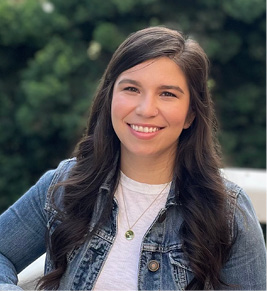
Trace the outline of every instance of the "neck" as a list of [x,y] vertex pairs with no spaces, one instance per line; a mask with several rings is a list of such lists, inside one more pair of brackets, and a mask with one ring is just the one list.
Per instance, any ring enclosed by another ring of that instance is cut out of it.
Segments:
[[134,180],[142,183],[153,184],[162,184],[170,182],[172,180],[173,172],[173,163],[174,159],[172,157],[171,159],[152,157],[140,157],[125,155],[122,152],[121,159],[121,169],[124,174],[128,177]]

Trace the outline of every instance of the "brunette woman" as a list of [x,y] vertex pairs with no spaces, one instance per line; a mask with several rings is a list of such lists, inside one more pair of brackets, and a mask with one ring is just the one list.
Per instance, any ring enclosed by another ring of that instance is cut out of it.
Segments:
[[43,253],[47,253],[45,272],[38,285],[39,289],[82,290],[202,290],[212,289],[266,290],[265,246],[262,231],[249,198],[240,187],[222,178],[219,147],[216,137],[216,119],[212,102],[207,85],[208,75],[208,58],[199,44],[176,31],[161,27],[151,27],[132,34],[121,44],[114,54],[102,78],[91,109],[87,132],[78,145],[74,157],[61,163],[57,169],[48,172],[16,203],[0,217],[0,280],[2,289],[15,288],[16,274]]

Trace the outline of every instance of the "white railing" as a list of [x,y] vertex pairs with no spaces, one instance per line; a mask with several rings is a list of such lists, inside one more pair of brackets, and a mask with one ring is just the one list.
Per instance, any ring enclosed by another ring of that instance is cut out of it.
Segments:
[[[224,176],[230,180],[234,182],[243,188],[250,197],[258,218],[262,224],[266,224],[266,170],[247,169],[233,168],[226,168],[222,170]],[[20,273],[18,277],[19,279],[19,286],[27,290],[34,289],[35,283],[37,278],[41,276],[43,272],[44,266],[45,254],[35,261]]]

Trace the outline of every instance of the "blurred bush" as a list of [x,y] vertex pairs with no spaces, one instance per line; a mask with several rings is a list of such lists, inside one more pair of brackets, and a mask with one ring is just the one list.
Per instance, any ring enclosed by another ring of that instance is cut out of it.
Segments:
[[199,41],[209,55],[211,62],[211,74],[209,83],[212,91],[221,124],[220,138],[223,146],[226,165],[265,168],[265,0],[189,0],[185,1],[163,0],[111,0],[107,1],[89,0],[74,1],[70,0],[1,0],[0,5],[0,165],[0,213],[20,196],[45,171],[56,166],[60,160],[69,157],[85,126],[90,102],[99,80],[114,50],[130,32],[152,25],[163,25],[180,30]]

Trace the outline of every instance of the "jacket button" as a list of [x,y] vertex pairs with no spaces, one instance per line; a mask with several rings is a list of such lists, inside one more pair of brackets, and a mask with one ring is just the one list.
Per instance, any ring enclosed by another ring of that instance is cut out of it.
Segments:
[[156,272],[159,268],[160,265],[158,261],[154,260],[150,260],[152,261],[149,261],[148,265],[148,269],[152,272]]

